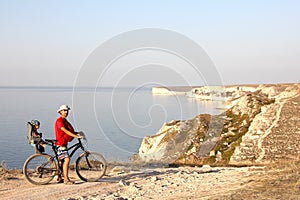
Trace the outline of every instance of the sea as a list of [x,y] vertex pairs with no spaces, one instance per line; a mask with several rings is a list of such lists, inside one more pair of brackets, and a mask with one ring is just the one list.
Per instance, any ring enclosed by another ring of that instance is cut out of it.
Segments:
[[[0,162],[9,169],[21,169],[25,161],[30,155],[34,153],[34,148],[28,144],[27,135],[27,122],[36,119],[41,122],[41,126],[39,130],[43,134],[43,138],[51,139],[55,139],[54,124],[59,115],[57,110],[61,104],[68,104],[71,108],[68,119],[74,127],[76,131],[83,131],[87,139],[87,146],[90,151],[95,151],[100,153],[109,161],[115,161],[130,162],[130,157],[137,153],[144,137],[154,135],[159,131],[163,124],[175,120],[181,120],[192,119],[197,115],[206,113],[215,115],[223,111],[217,108],[222,107],[218,101],[202,101],[182,95],[153,95],[150,88],[87,88],[59,87],[0,87],[0,95],[1,99],[0,110],[0,130],[1,134],[0,147]],[[46,147],[46,153],[52,153],[50,147]],[[71,162],[76,160],[72,157]]]

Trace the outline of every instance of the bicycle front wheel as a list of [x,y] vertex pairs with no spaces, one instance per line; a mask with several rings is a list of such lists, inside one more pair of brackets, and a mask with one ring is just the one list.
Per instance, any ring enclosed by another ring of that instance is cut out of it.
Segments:
[[46,154],[35,154],[31,156],[25,161],[23,168],[23,173],[25,176],[26,180],[33,184],[38,185],[43,185],[48,183],[53,179],[56,174],[57,168],[56,163],[52,157]]
[[97,181],[103,176],[105,175],[106,170],[107,166],[106,162],[104,158],[101,154],[94,152],[85,152],[78,157],[76,161],[76,172],[80,179],[84,181],[90,182]]

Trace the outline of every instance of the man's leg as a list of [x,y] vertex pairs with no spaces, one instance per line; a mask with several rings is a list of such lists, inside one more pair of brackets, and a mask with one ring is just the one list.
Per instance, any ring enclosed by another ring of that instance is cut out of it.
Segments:
[[58,165],[59,163],[60,174],[59,172],[57,180],[60,184],[63,180],[62,177],[63,171],[63,167],[64,159],[61,160],[60,159]]
[[68,174],[69,167],[70,159],[69,157],[65,158],[64,159],[63,166],[63,170],[64,180],[65,182],[70,180]]

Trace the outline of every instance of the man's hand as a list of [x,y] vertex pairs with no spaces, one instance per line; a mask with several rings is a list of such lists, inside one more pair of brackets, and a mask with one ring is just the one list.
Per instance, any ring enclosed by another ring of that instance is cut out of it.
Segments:
[[78,140],[79,139],[83,139],[84,137],[80,135],[77,135]]
[[84,139],[85,138],[85,134],[81,131],[77,132],[76,131],[76,135],[79,136],[76,138],[80,139]]

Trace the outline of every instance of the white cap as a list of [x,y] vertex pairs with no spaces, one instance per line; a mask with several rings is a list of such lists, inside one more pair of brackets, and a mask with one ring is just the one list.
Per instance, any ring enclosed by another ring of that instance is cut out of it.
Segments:
[[59,109],[57,111],[58,113],[63,110],[70,110],[70,107],[66,105],[61,105]]

